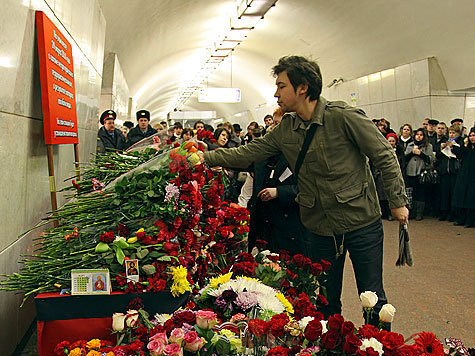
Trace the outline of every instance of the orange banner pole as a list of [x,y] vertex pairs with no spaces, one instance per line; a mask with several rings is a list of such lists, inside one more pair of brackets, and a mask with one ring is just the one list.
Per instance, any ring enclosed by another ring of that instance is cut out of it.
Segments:
[[79,158],[78,143],[74,143],[74,150],[75,162],[76,176],[76,180],[79,181],[80,179],[80,171]]
[[[54,213],[57,209],[57,200],[55,184],[54,168],[53,153],[53,145],[49,144],[47,144],[47,155],[48,161],[49,181],[50,193],[52,210],[54,216]],[[58,220],[54,220],[53,223],[54,227],[60,226]]]

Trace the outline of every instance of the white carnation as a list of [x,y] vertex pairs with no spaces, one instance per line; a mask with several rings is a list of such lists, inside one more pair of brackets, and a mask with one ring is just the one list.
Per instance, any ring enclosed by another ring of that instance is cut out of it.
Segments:
[[367,348],[371,347],[376,351],[378,352],[380,356],[384,355],[383,354],[383,347],[382,343],[381,343],[373,337],[369,339],[364,339],[362,340],[362,344],[360,347],[360,349],[364,351]]

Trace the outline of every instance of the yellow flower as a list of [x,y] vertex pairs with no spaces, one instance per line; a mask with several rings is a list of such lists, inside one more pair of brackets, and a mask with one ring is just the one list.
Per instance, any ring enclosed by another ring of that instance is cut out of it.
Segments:
[[263,283],[258,279],[254,278],[245,276],[239,276],[235,278],[237,279],[241,279],[250,281],[254,281],[258,283]]
[[81,356],[83,355],[82,348],[78,348],[80,347],[74,349],[69,352],[69,356]]
[[221,275],[217,277],[211,278],[209,285],[210,288],[216,288],[220,285],[227,282],[231,279],[233,272],[229,272],[229,273],[222,275]]
[[140,232],[144,232],[145,231],[144,228],[140,228],[139,231],[138,229],[136,233]]
[[132,237],[127,240],[127,242],[131,244],[137,242],[137,240],[138,240],[136,236],[134,237]]
[[106,354],[105,356],[115,356],[114,352],[111,351],[107,353]]
[[96,350],[100,348],[101,346],[101,341],[98,339],[92,339],[87,343],[87,347],[90,349],[96,349]]
[[293,306],[292,305],[286,298],[282,293],[277,293],[276,296],[277,299],[282,303],[285,308],[287,312],[293,314],[294,312]]
[[172,269],[172,276],[173,282],[171,288],[171,292],[174,297],[175,297],[186,292],[184,291],[191,291],[191,286],[187,279],[188,272],[187,272],[186,268],[182,266],[178,266],[178,267]]
[[229,339],[230,338],[236,336],[234,335],[236,334],[231,331],[227,329],[222,329],[224,330],[219,331],[219,334],[224,336]]
[[100,352],[93,350],[92,350],[88,352],[86,356],[101,356],[102,354]]

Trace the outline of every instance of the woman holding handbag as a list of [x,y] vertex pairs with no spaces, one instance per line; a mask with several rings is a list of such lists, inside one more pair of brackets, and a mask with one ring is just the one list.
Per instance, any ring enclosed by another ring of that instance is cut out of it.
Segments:
[[416,130],[413,141],[408,144],[405,151],[405,157],[407,164],[406,169],[407,181],[407,185],[413,188],[413,207],[411,210],[411,215],[415,214],[417,222],[418,221],[422,220],[425,206],[425,182],[427,172],[430,172],[430,168],[433,158],[433,150],[432,145],[428,142],[428,138],[425,130],[421,128]]

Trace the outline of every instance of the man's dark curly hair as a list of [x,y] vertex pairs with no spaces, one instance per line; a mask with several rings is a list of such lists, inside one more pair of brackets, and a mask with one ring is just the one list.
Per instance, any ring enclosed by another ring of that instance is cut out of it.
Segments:
[[295,91],[300,84],[307,84],[308,88],[306,97],[309,97],[311,101],[319,99],[322,89],[322,77],[320,69],[316,62],[301,56],[287,56],[279,59],[278,64],[272,68],[272,73],[275,77],[282,72],[286,71],[288,77]]

